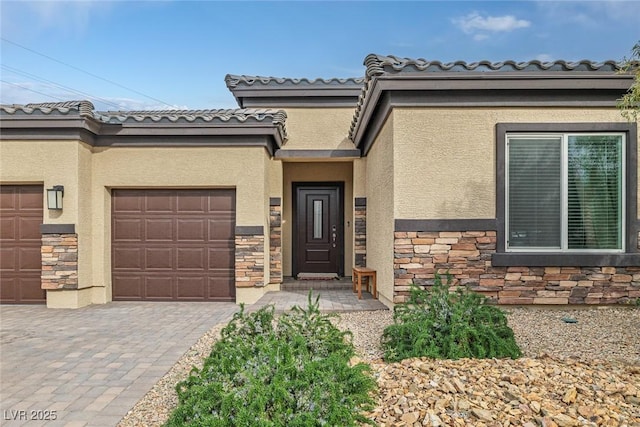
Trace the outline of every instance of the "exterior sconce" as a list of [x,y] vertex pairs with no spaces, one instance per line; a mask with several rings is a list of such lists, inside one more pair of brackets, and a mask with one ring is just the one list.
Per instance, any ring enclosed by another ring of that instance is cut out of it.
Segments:
[[56,185],[51,188],[47,190],[47,203],[48,209],[53,210],[62,210],[63,206],[64,186],[60,185]]

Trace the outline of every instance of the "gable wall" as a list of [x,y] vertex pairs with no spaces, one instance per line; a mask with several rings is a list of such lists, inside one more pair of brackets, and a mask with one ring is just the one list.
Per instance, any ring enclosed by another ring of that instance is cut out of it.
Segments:
[[354,149],[353,143],[347,137],[354,111],[354,108],[286,108],[287,118],[286,123],[289,140],[283,145],[281,149]]
[[394,182],[394,172],[397,167],[396,154],[394,150],[397,146],[394,133],[394,127],[395,113],[391,113],[367,156],[366,173],[366,192],[367,196],[366,219],[367,234],[366,239],[366,264],[377,271],[377,285],[380,301],[390,306],[394,297],[394,273],[393,269],[394,247],[394,210],[395,200],[404,196],[396,190]]
[[[410,219],[476,219],[496,217],[495,206],[495,125],[500,122],[547,123],[578,122],[625,122],[617,109],[575,108],[394,108],[394,132],[396,164],[394,171],[396,198],[394,213],[395,218]],[[640,201],[640,185],[636,196]]]

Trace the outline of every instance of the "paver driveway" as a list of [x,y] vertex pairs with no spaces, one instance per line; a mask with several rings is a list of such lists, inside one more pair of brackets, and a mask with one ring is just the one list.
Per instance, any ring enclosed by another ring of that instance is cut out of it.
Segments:
[[[114,426],[204,333],[217,324],[228,320],[239,307],[232,303],[159,303],[113,302],[105,305],[95,305],[75,310],[55,310],[40,306],[0,306],[0,426]],[[55,412],[55,421],[38,421],[33,418],[53,417]]]

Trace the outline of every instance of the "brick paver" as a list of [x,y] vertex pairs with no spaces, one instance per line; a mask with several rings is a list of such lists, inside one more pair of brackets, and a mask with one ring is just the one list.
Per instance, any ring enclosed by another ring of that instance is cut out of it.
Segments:
[[[89,426],[111,427],[116,425],[126,414],[204,333],[219,323],[228,321],[239,306],[232,303],[166,302],[114,302],[104,305],[94,305],[75,310],[48,309],[44,306],[0,305],[0,426],[84,427]],[[320,293],[320,309],[324,311],[347,311],[387,309],[384,305],[365,292],[361,301],[350,290],[321,289],[313,294]],[[253,310],[268,304],[274,304],[279,312],[296,305],[306,307],[309,290],[288,290],[267,293],[261,300],[246,309]],[[47,421],[34,419],[54,415],[56,419]]]

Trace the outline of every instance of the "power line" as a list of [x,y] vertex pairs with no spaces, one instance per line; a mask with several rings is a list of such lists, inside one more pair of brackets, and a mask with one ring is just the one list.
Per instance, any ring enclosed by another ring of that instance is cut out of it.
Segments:
[[64,99],[60,98],[53,95],[48,94],[32,89],[23,86],[15,83],[10,82],[0,79],[0,82],[14,86],[21,88],[21,89],[36,93],[42,95],[61,101],[67,101]]
[[118,109],[121,109],[120,105],[100,97],[95,96],[90,94],[55,82],[13,67],[2,64],[1,67],[11,72],[27,77],[46,83],[47,83],[85,97],[89,97],[90,99],[99,101],[106,104],[113,106]]
[[145,94],[141,92],[100,76],[75,66],[59,60],[50,56],[37,51],[7,39],[3,37],[0,37],[1,40],[5,42],[13,45],[38,55],[81,72],[90,76],[101,80],[111,84],[130,91],[142,96],[160,103],[166,106],[173,108],[172,105],[154,97]]

